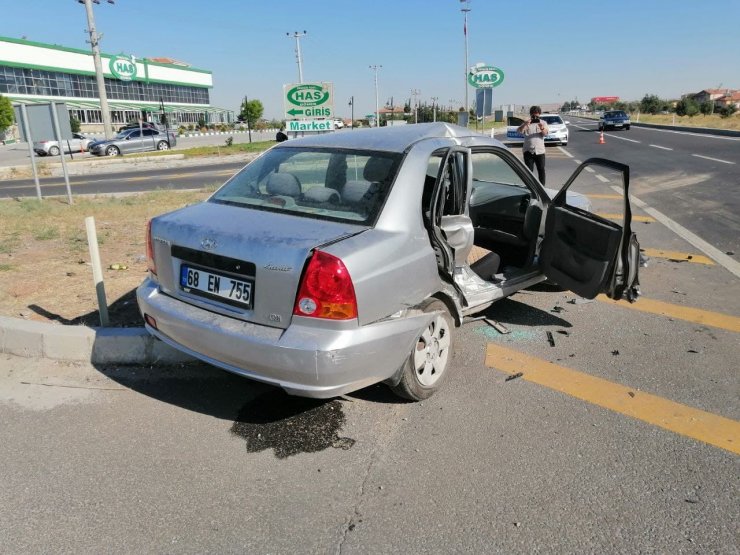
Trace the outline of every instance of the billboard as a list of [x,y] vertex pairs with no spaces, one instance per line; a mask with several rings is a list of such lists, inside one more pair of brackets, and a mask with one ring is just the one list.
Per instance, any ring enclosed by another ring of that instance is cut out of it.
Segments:
[[592,97],[591,101],[597,104],[602,104],[615,102],[619,101],[619,97],[617,96],[601,96],[597,97]]

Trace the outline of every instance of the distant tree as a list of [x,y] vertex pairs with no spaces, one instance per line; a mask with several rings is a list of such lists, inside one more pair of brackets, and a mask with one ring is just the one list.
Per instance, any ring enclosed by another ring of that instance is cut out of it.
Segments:
[[732,116],[737,110],[736,106],[731,103],[726,106],[722,107],[719,111],[720,115],[722,118],[726,118]]
[[15,119],[14,115],[14,111],[10,100],[4,96],[0,95],[0,132],[4,131],[5,129],[9,127],[13,124]]
[[245,98],[240,107],[239,119],[246,122],[255,123],[261,118],[264,112],[264,108],[262,102],[256,99],[247,101]]
[[662,110],[661,109],[665,102],[660,99],[657,95],[646,94],[640,102],[640,111],[655,114]]
[[685,96],[680,100],[679,100],[676,106],[676,114],[680,116],[687,116],[692,117],[698,114],[700,110],[698,103],[690,96]]
[[705,115],[713,114],[714,110],[714,102],[710,100],[709,100],[702,102],[699,107],[701,113]]
[[70,126],[72,133],[76,133],[80,132],[81,127],[80,120],[73,116],[70,116]]

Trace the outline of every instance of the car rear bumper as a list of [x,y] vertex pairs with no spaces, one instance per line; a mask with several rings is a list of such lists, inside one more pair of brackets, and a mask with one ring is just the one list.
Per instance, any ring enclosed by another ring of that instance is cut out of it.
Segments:
[[290,394],[319,398],[331,398],[391,378],[403,365],[418,337],[420,330],[429,323],[433,315],[421,313],[413,316],[390,319],[349,329],[318,327],[311,319],[295,318],[288,328],[282,329],[259,325],[214,313],[183,302],[161,292],[155,281],[148,279],[136,290],[140,311],[156,319],[157,329],[145,326],[150,333],[173,347],[205,362],[248,378],[278,386]]

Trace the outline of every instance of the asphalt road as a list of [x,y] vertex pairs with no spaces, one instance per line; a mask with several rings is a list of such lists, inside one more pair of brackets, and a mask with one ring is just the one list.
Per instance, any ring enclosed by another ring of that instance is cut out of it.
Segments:
[[[491,307],[486,314],[510,328],[504,336],[480,320],[456,329],[452,371],[442,391],[424,403],[400,403],[380,385],[328,402],[303,401],[201,364],[178,368],[102,368],[0,357],[0,550],[5,553],[194,552],[347,553],[405,552],[548,553],[739,553],[740,401],[737,370],[740,357],[740,279],[725,266],[705,256],[680,234],[685,227],[723,250],[733,248],[738,234],[732,220],[712,217],[712,205],[696,201],[697,217],[685,218],[683,204],[714,185],[728,207],[737,202],[737,192],[724,189],[737,166],[674,153],[686,138],[643,135],[637,131],[606,133],[606,144],[599,146],[592,125],[577,123],[568,148],[548,148],[548,186],[558,187],[582,160],[596,155],[626,162],[632,167],[633,194],[645,204],[634,207],[634,226],[650,260],[640,275],[644,295],[637,303],[581,302],[572,293],[541,288],[524,291]],[[599,213],[618,213],[614,174],[586,171],[582,187]],[[668,188],[671,166],[695,179],[698,172],[713,174],[697,183]],[[683,227],[671,229],[651,216],[653,208]],[[711,146],[693,153],[730,157]]]

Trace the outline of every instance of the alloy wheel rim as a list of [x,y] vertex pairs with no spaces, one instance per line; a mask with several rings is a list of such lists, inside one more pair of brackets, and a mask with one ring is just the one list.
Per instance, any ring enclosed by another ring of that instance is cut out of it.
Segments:
[[414,366],[417,379],[424,387],[430,387],[441,378],[446,368],[449,356],[450,334],[448,323],[441,315],[437,315],[419,337],[414,354]]

